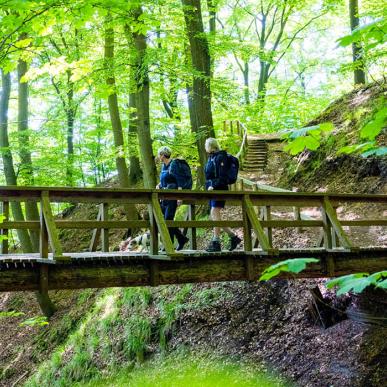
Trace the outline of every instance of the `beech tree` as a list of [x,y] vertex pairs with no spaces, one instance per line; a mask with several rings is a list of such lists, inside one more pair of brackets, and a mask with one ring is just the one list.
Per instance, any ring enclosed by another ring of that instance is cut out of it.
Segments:
[[[211,71],[211,62],[207,40],[204,34],[200,0],[182,0],[183,9],[186,26],[187,35],[189,42],[191,58],[190,57],[193,70],[192,90],[189,91],[190,120],[192,129],[196,136],[199,158],[202,167],[206,164],[206,156],[204,144],[207,137],[215,137],[215,133],[213,127],[213,122],[211,106],[211,89],[210,85]],[[203,173],[201,168],[199,175],[199,184],[203,184],[204,180]]]
[[[352,50],[354,69],[354,84],[357,85],[366,84],[365,67],[364,61],[361,44],[362,43],[354,41],[352,44]],[[349,9],[350,25],[352,33],[359,26],[359,11],[358,0],[349,0]]]

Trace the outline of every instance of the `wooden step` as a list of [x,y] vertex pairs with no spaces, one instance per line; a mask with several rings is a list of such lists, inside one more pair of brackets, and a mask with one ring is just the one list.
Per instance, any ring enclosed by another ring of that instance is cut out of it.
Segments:
[[251,152],[252,151],[248,151],[247,150],[246,155],[266,155],[269,153],[261,151],[257,151]]
[[267,158],[265,157],[258,157],[260,158],[254,157],[247,157],[243,160],[246,162],[266,162],[267,160]]
[[246,154],[245,158],[261,159],[266,159],[269,157],[265,154]]
[[248,165],[244,164],[243,167],[243,169],[252,169],[250,170],[257,169],[261,169],[266,167],[266,164],[262,164]]
[[256,164],[252,165],[248,164],[243,164],[243,168],[246,169],[250,169],[261,168],[266,167],[266,164]]

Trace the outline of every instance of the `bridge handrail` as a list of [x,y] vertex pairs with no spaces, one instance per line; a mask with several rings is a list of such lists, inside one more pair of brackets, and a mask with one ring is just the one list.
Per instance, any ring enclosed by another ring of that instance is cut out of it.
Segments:
[[247,136],[248,135],[246,126],[244,124],[239,121],[236,121],[239,123],[239,127],[242,128],[242,142],[239,150],[236,156],[241,164],[242,164],[242,160],[246,152],[248,143]]
[[198,200],[206,201],[216,197],[227,200],[240,200],[246,194],[250,195],[260,200],[269,200],[270,197],[274,200],[281,198],[286,199],[294,197],[294,201],[300,201],[303,197],[307,201],[312,201],[316,202],[326,197],[338,202],[345,201],[358,201],[387,202],[387,194],[358,194],[326,192],[296,192],[279,189],[278,192],[233,190],[229,191],[180,190],[152,189],[95,188],[44,187],[1,186],[0,187],[0,201],[21,201],[19,202],[32,201],[39,202],[44,191],[50,196],[50,202],[76,202],[75,198],[82,202],[92,202],[96,203],[103,202],[119,203],[136,202],[136,204],[146,204],[150,203],[152,194],[157,194],[164,198],[187,200]]

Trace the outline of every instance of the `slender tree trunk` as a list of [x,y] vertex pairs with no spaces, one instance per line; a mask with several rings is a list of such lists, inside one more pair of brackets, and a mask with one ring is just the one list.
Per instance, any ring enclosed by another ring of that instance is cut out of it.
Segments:
[[[214,0],[207,0],[207,4],[209,16],[209,31],[212,38],[213,39],[215,38],[216,30],[216,13],[215,9]],[[210,54],[210,76],[211,80],[213,78],[214,70],[214,60],[212,56]]]
[[67,126],[67,153],[66,176],[66,185],[70,186],[74,185],[73,177],[74,161],[74,144],[73,140],[74,136],[74,132],[75,112],[76,114],[74,103],[74,85],[71,79],[71,70],[67,70],[67,106],[64,106],[66,112]]
[[[34,181],[32,161],[28,130],[29,130],[28,123],[28,82],[22,82],[22,77],[26,74],[28,67],[26,62],[22,60],[19,60],[17,68],[18,74],[18,128],[20,153],[21,167],[20,169],[25,185],[34,185]],[[29,220],[39,220],[40,217],[38,207],[36,202],[25,202],[26,218]],[[36,253],[39,251],[39,231],[30,231],[31,240],[33,249]]]
[[[138,120],[137,125],[137,130],[141,155],[143,163],[143,172],[144,184],[146,188],[154,188],[156,185],[156,170],[152,146],[152,142],[150,128],[149,103],[150,94],[148,69],[145,58],[147,47],[146,36],[138,31],[133,31],[132,34],[136,52],[135,69],[136,99],[137,113]],[[132,14],[137,23],[140,23],[142,12],[141,6],[132,11]]]
[[[116,152],[116,164],[120,186],[123,187],[129,187],[129,179],[128,170],[124,155],[124,142],[122,126],[120,118],[117,95],[115,87],[114,66],[113,62],[114,60],[114,31],[112,27],[110,18],[108,16],[105,34],[105,50],[104,54],[107,71],[107,78],[106,82],[111,89],[108,99],[108,104],[114,139],[114,144]],[[137,211],[135,205],[126,205],[125,209],[128,219],[137,219],[138,217]]]
[[[216,136],[213,127],[213,123],[211,107],[211,88],[210,90],[211,64],[207,40],[204,34],[200,0],[182,0],[183,9],[188,39],[190,44],[191,60],[192,66],[195,73],[193,78],[192,89],[189,93],[188,100],[190,115],[191,127],[196,136],[199,158],[202,169],[204,168],[207,158],[204,146],[206,138]],[[199,183],[204,184],[203,174],[201,171]],[[195,75],[200,73],[200,76]]]
[[268,63],[264,61],[260,61],[260,72],[258,86],[258,95],[257,100],[259,103],[260,108],[264,108],[263,107],[265,103],[266,91],[267,93],[266,87],[269,77],[268,75],[269,71],[269,65]]
[[136,93],[130,93],[129,98],[129,110],[130,108],[129,117],[128,137],[129,153],[129,181],[131,185],[136,184],[142,177],[142,173],[140,165],[140,161],[138,155],[138,145],[137,122],[137,114]]
[[[364,62],[363,51],[360,42],[354,42],[352,45],[353,62],[355,67],[354,70],[354,84],[357,85],[366,83],[365,69]],[[349,0],[349,10],[350,22],[351,32],[359,26],[358,7],[358,0]]]
[[[13,159],[9,144],[8,133],[8,114],[9,102],[11,87],[11,80],[10,73],[5,74],[3,70],[1,70],[2,80],[2,89],[0,101],[0,145],[4,169],[5,179],[7,185],[17,185],[17,181],[13,163]],[[18,238],[21,244],[22,251],[26,253],[32,252],[32,244],[27,230],[17,230]],[[20,202],[11,202],[11,207],[13,218],[17,221],[24,221],[24,216]]]
[[243,72],[244,84],[244,94],[245,104],[248,105],[250,104],[249,85],[249,64],[248,62],[244,62]]
[[94,104],[94,108],[96,117],[97,138],[95,155],[95,159],[93,162],[94,166],[95,184],[96,185],[98,185],[101,181],[101,172],[103,167],[101,166],[100,159],[102,149],[101,140],[101,125],[102,105],[101,100],[98,100],[98,103],[95,99]]

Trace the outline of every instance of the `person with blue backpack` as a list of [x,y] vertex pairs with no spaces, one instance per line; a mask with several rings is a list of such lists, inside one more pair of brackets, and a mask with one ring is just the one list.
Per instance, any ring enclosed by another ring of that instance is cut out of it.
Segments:
[[[165,145],[158,150],[158,158],[162,164],[160,175],[160,183],[155,187],[158,189],[192,189],[192,176],[190,168],[187,162],[181,159],[172,159],[171,156],[172,152],[170,148]],[[160,203],[165,220],[174,220],[178,204],[177,200],[162,200]],[[177,228],[168,228],[173,243],[175,235],[178,243],[176,250],[182,250],[189,239]]]
[[[206,187],[207,190],[228,190],[228,185],[236,183],[239,167],[239,162],[237,158],[220,149],[218,142],[215,138],[208,138],[205,143],[205,149],[208,155],[208,160],[205,167]],[[214,199],[216,200],[210,200],[210,215],[212,220],[222,220],[221,212],[225,205],[225,201]],[[211,252],[221,251],[220,234],[220,227],[215,227],[213,237],[206,251]],[[229,243],[228,250],[233,251],[239,244],[242,240],[228,227],[223,227],[223,229],[229,236]]]

